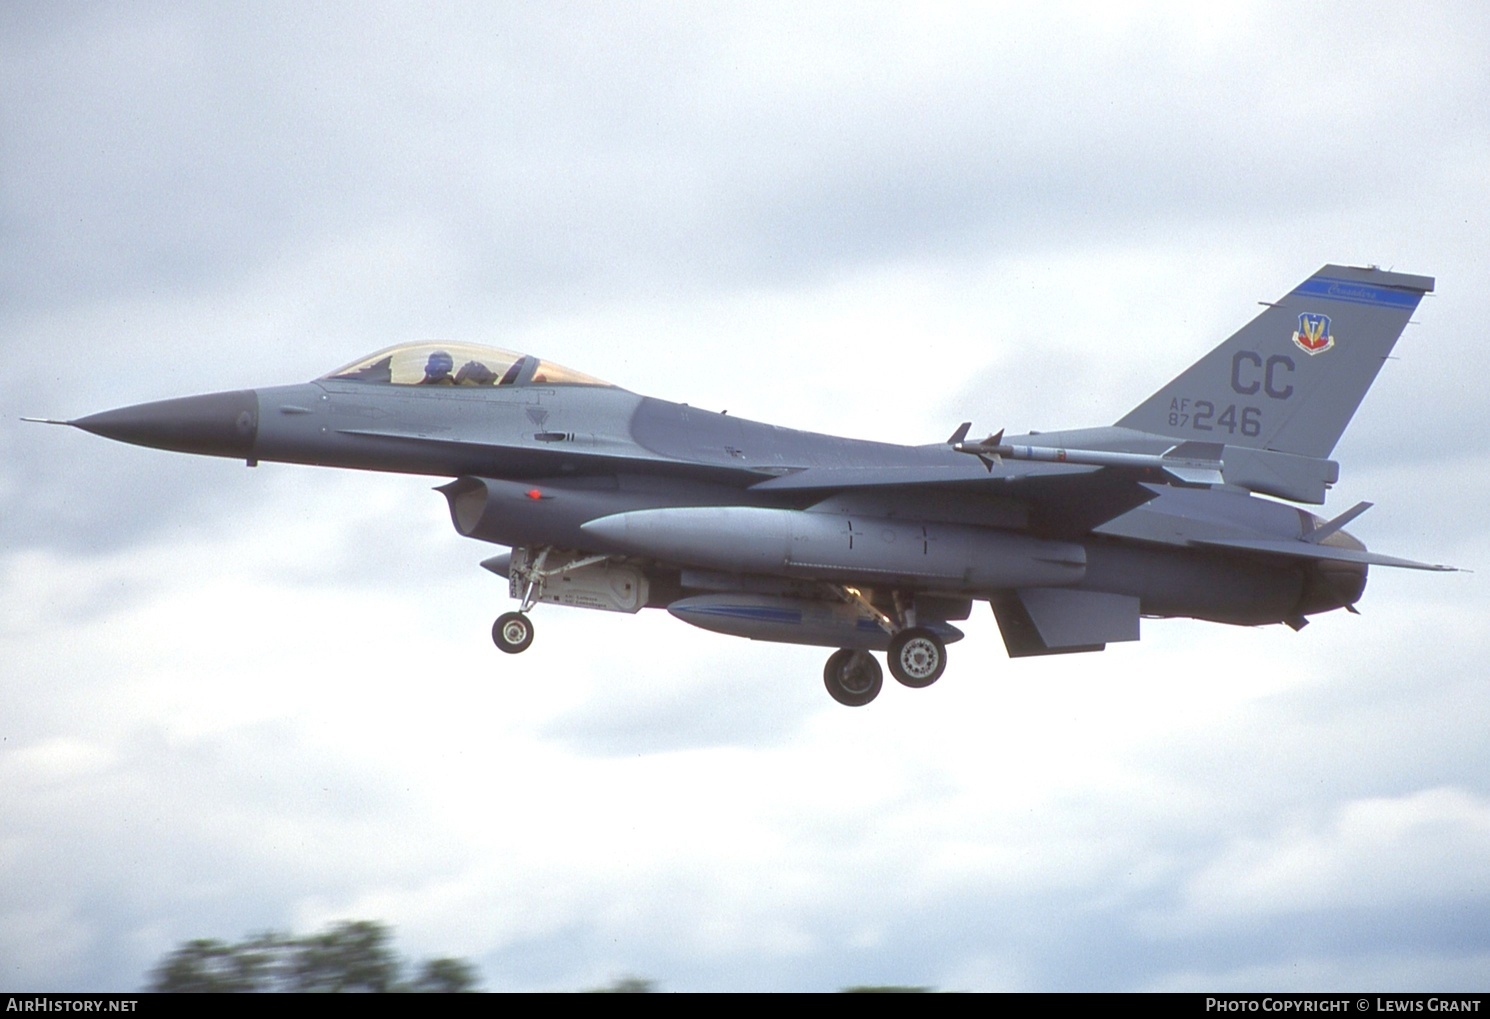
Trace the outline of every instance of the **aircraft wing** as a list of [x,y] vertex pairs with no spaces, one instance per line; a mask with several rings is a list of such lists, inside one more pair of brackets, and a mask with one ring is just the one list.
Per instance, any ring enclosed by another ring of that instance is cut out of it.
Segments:
[[1142,483],[1152,477],[1152,471],[1081,464],[1004,461],[986,469],[971,458],[968,464],[837,468],[811,468],[756,483],[751,490],[835,493],[859,490],[870,494],[934,486],[972,493],[1001,496],[1027,504],[1030,509],[1029,530],[1040,536],[1074,538],[1153,499],[1158,491]]
[[835,468],[829,467],[809,468],[765,480],[750,487],[755,491],[840,491],[891,486],[948,485],[985,489],[1028,478],[1092,474],[1101,468],[1075,464],[1046,464],[1023,462],[1006,462],[989,472],[970,458],[964,463],[945,465],[884,466]]

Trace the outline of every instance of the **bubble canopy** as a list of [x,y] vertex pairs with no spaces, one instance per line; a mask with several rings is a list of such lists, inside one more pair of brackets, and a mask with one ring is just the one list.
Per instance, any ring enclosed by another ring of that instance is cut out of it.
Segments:
[[386,348],[352,362],[325,375],[319,379],[402,386],[486,386],[571,385],[611,387],[611,384],[566,367],[528,355],[502,349],[473,344],[431,341],[402,344]]

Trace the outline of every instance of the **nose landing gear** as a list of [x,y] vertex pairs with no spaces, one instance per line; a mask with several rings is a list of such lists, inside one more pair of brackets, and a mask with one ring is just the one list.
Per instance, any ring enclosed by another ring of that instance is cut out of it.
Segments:
[[523,594],[518,612],[505,612],[497,618],[492,629],[492,638],[498,649],[507,654],[517,654],[523,652],[531,645],[534,638],[534,626],[527,614],[541,597],[544,585],[549,576],[544,570],[544,564],[551,550],[544,546],[531,562],[520,567],[515,565],[512,570],[519,575],[512,580],[523,583]]
[[505,568],[496,571],[507,575],[510,595],[520,601],[518,611],[501,614],[492,628],[493,641],[502,652],[513,654],[526,650],[533,641],[534,626],[527,614],[541,601],[622,612],[638,612],[647,602],[647,577],[639,567],[614,562],[607,554],[589,554],[541,546],[536,548],[514,547]]

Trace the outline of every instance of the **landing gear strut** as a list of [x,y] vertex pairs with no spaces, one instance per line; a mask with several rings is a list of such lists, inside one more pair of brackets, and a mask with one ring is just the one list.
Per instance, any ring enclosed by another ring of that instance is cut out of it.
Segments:
[[506,654],[517,654],[526,650],[533,642],[534,628],[531,620],[526,614],[541,597],[544,583],[547,577],[542,567],[550,551],[549,547],[543,547],[531,564],[523,568],[521,579],[525,582],[519,611],[501,614],[493,624],[492,637],[497,648]]
[[[599,566],[612,558],[608,555],[580,555],[556,550],[548,545],[534,549],[515,548],[509,566],[509,590],[512,596],[520,598],[519,610],[502,614],[494,624],[492,631],[494,643],[504,653],[515,654],[526,650],[533,641],[534,627],[527,614],[543,599],[546,586],[558,578],[581,577],[588,567]],[[639,569],[619,578],[626,583],[626,589],[636,600],[632,606],[620,605],[617,610],[634,612],[645,603],[645,580]]]
[[841,704],[852,707],[862,706],[871,702],[879,693],[883,684],[883,675],[880,665],[867,651],[840,649],[829,657],[824,669],[824,680],[828,693]]

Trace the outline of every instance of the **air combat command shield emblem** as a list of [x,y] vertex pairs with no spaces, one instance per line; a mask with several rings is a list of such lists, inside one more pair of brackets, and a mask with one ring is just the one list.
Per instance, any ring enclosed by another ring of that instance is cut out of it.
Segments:
[[1321,314],[1304,313],[1299,315],[1299,328],[1292,336],[1294,344],[1311,356],[1325,352],[1334,346],[1334,338],[1330,331],[1330,320],[1328,316]]

